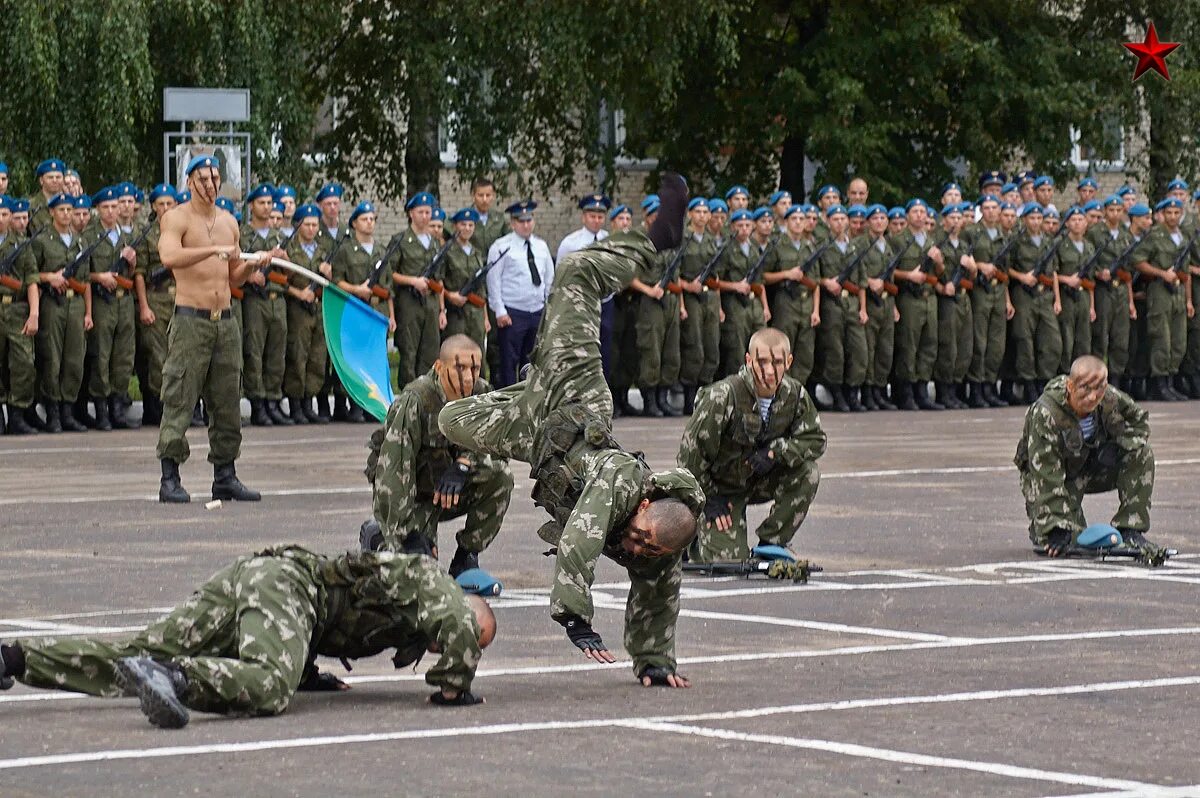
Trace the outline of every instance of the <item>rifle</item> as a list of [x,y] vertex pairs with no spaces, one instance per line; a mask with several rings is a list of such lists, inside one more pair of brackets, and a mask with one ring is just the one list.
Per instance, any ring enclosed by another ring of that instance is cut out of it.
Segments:
[[1103,247],[1097,249],[1085,264],[1079,269],[1078,274],[1080,279],[1081,287],[1089,292],[1094,292],[1097,283],[1090,276],[1099,257],[1106,251],[1113,240],[1111,236],[1107,236]]
[[1186,270],[1186,265],[1190,251],[1200,233],[1200,224],[1196,229],[1180,250],[1175,259],[1172,265],[1172,269],[1179,277],[1178,283],[1165,285],[1169,292],[1173,294],[1177,292],[1178,284],[1190,280],[1190,273]]
[[[685,238],[665,270],[662,277],[658,283],[658,288],[678,295],[682,294],[682,289],[678,283],[674,282],[674,277],[677,272],[679,264],[688,245],[690,236]],[[665,301],[666,297],[664,292],[664,296],[658,300],[661,304]]]
[[1141,239],[1134,239],[1130,244],[1113,263],[1111,270],[1113,275],[1120,282],[1127,284],[1132,283],[1134,278],[1134,274],[1126,269],[1122,268],[1133,251],[1141,241]]
[[[114,274],[118,287],[125,290],[132,290],[134,286],[133,281],[119,273],[118,269],[125,269],[121,264],[123,259],[118,251],[109,266],[106,272]],[[157,219],[152,218],[133,241],[126,245],[130,247],[135,248],[143,242],[151,230],[157,223]],[[96,293],[107,303],[111,303],[114,295],[101,285],[96,285]]]
[[[85,291],[87,286],[83,283],[74,278],[81,263],[90,257],[97,247],[105,240],[105,236],[101,235],[90,245],[79,253],[73,261],[62,270],[63,277],[67,280],[68,287],[78,295],[82,295]],[[56,292],[53,296],[58,300],[59,296]]]
[[[1044,274],[1045,267],[1056,253],[1065,239],[1061,232],[1066,230],[1065,224],[1051,241],[1051,245],[1038,261],[1030,273],[1037,277],[1037,283],[1043,286],[1052,287],[1055,283],[1054,279]],[[1036,291],[1036,286],[1023,286],[1032,296]]]
[[869,252],[870,244],[864,248],[856,256],[853,261],[846,265],[843,270],[839,273],[835,279],[842,287],[852,295],[857,296],[861,290],[859,286],[848,279],[851,273],[862,261]]
[[881,276],[885,293],[894,297],[898,295],[899,288],[892,280],[900,261],[915,242],[915,238],[910,238],[906,246],[897,253],[886,266]]
[[696,278],[697,282],[712,290],[716,290],[719,288],[717,280],[711,276],[715,269],[716,265],[732,242],[732,238],[728,238],[698,274]]
[[399,246],[403,239],[401,236],[395,236],[382,256],[375,264],[366,282],[372,293],[376,297],[382,299],[390,299],[390,292],[379,285],[385,266]]
[[[1012,234],[993,259],[993,263],[996,267],[995,277],[999,283],[1007,283],[1009,279],[1007,268],[1008,253],[1015,244],[1018,238],[1018,234]],[[984,279],[981,273],[976,280]],[[1003,260],[1004,265],[1000,266]]]
[[[340,249],[342,245],[351,234],[351,230],[347,229],[346,233],[338,239],[328,255],[323,261],[331,263],[334,257]],[[320,293],[320,284],[313,280],[310,280],[306,288],[315,292]],[[315,313],[316,309],[315,303],[303,303],[306,310],[311,313]],[[285,245],[294,237],[298,229],[298,225],[287,238]]]
[[[965,278],[963,274],[965,268],[960,259],[957,267],[951,276],[948,282],[965,292],[973,290],[975,281]],[[968,257],[973,257],[973,253],[975,249],[975,243],[971,243],[968,248],[966,255]]]
[[506,255],[510,248],[505,247],[498,255],[496,259],[477,270],[459,292],[465,295],[468,302],[479,309],[485,307],[486,302],[477,292],[485,279],[488,272]]
[[[433,276],[448,252],[450,247],[453,243],[453,238],[444,244],[420,275],[428,284],[429,290],[436,294],[441,294],[444,289],[444,284]],[[409,290],[421,303],[425,304],[425,297],[414,287],[410,286]]]
[[749,271],[744,279],[751,285],[751,291],[753,296],[761,296],[764,290],[764,286],[760,283],[762,271],[767,257],[776,244],[778,239],[772,236],[764,247],[756,263]]
[[48,226],[43,226],[33,235],[23,241],[0,262],[0,284],[19,294],[23,284],[9,273],[19,254],[32,243]]

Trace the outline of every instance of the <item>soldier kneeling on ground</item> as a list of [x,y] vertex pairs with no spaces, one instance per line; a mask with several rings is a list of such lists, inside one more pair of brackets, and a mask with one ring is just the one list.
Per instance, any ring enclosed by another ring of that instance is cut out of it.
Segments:
[[483,702],[469,691],[482,651],[494,638],[497,624],[490,608],[480,597],[468,595],[428,557],[393,553],[355,553],[329,558],[292,545],[241,558],[214,575],[180,606],[123,644],[89,638],[18,640],[0,646],[0,689],[11,689],[14,679],[33,687],[79,692],[102,697],[136,696],[152,725],[179,729],[188,723],[190,710],[235,715],[274,715],[284,712],[296,690],[341,690],[349,687],[331,674],[320,673],[314,663],[317,655],[360,659],[394,647],[396,667],[412,665],[428,650],[441,656],[425,676],[426,682],[439,688],[428,700],[438,705],[468,705]]
[[787,547],[802,524],[819,484],[818,458],[825,452],[827,442],[814,404],[801,383],[786,374],[793,360],[788,337],[772,327],[757,331],[750,340],[744,366],[738,372],[702,390],[683,437],[676,461],[695,475],[707,498],[696,546],[698,561],[745,560],[751,552],[747,541],[746,506],[773,501],[771,509],[756,531],[761,543]]
[[1033,544],[1050,556],[1065,556],[1086,524],[1082,506],[1083,495],[1118,490],[1119,506],[1110,523],[1120,532],[1126,546],[1142,549],[1158,549],[1146,540],[1154,477],[1154,458],[1149,442],[1148,414],[1126,394],[1107,383],[1107,368],[1100,359],[1087,354],[1073,361],[1069,375],[1053,378],[1037,401],[1027,411],[1023,430],[1014,460],[1019,472]]

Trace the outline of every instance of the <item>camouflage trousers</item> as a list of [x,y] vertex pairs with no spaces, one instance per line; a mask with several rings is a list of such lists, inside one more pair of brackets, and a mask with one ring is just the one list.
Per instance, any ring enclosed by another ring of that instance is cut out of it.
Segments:
[[440,311],[437,295],[431,293],[423,298],[417,298],[411,290],[398,287],[393,297],[395,317],[397,326],[393,337],[398,356],[397,386],[401,389],[418,376],[427,372],[437,358],[441,341],[438,326]]
[[984,383],[994,383],[998,377],[1006,346],[1007,306],[1005,288],[993,279],[982,283],[977,283],[970,296],[972,307],[972,354],[967,376],[970,381]]
[[868,300],[868,323],[865,328],[867,348],[867,370],[866,385],[882,388],[887,385],[892,368],[895,350],[895,330],[894,301],[892,297],[886,294],[877,303],[871,294]]
[[242,378],[245,395],[251,399],[280,400],[283,395],[282,390],[288,341],[286,302],[282,293],[267,289],[266,298],[257,297],[251,292],[247,292],[243,305],[243,348],[244,364]]
[[315,302],[311,311],[300,301],[289,298],[287,302],[287,336],[286,359],[283,381],[283,391],[286,396],[294,398],[308,398],[320,394],[325,378],[327,351],[319,299]]
[[938,347],[933,372],[933,379],[938,382],[957,383],[965,379],[972,356],[974,337],[973,307],[969,296],[963,296],[960,290],[954,297],[937,296],[938,315],[937,326]]
[[1130,327],[1131,323],[1127,290],[1124,284],[1114,280],[1108,283],[1097,282],[1095,297],[1096,301],[1097,317],[1092,329],[1091,341],[1093,354],[1107,363],[1110,376],[1116,378],[1124,377],[1129,360]]
[[679,380],[681,354],[679,297],[667,291],[661,302],[642,294],[638,304],[635,328],[637,334],[639,365],[637,383],[640,388],[669,387]]
[[301,679],[317,614],[316,603],[319,593],[311,575],[287,557],[244,557],[214,575],[182,604],[126,643],[84,638],[18,640],[26,657],[26,672],[20,680],[29,686],[78,692],[103,697],[117,697],[116,663],[120,658],[139,655],[177,664],[189,683],[181,701],[196,711],[231,714],[272,715],[285,711]]
[[[455,536],[458,547],[477,554],[487,549],[499,533],[504,516],[508,508],[514,483],[511,471],[503,460],[483,455],[472,471],[455,508],[446,510],[434,505],[431,495],[419,495],[407,501],[393,502],[388,500],[388,475],[381,473],[376,476],[374,511],[383,535],[383,550],[402,551],[402,541],[411,533],[418,532],[434,546],[438,546],[438,523],[465,517],[464,526]],[[412,490],[410,486],[396,486],[400,489]]]
[[140,386],[143,394],[149,393],[160,397],[162,388],[162,371],[166,358],[169,327],[174,309],[174,284],[170,283],[169,287],[159,290],[148,286],[146,293],[148,306],[155,315],[155,321],[150,325],[145,325],[138,321],[137,326],[138,345],[145,359],[146,384]]
[[1092,331],[1090,318],[1091,308],[1091,300],[1087,291],[1061,286],[1062,311],[1058,318],[1062,350],[1059,367],[1060,373],[1069,373],[1071,365],[1075,359],[1092,351],[1091,335]]
[[779,288],[770,302],[772,315],[770,325],[784,333],[790,342],[794,361],[787,374],[802,383],[806,383],[813,372],[816,340],[816,330],[812,327],[811,320],[813,308],[813,299],[807,288],[797,285],[792,288]]
[[1040,285],[1031,293],[1026,287],[1018,285],[1011,289],[1010,294],[1015,311],[1010,328],[1013,344],[1015,376],[1022,380],[1049,380],[1057,374],[1062,351],[1062,343],[1057,318],[1053,310],[1053,293],[1045,287]]
[[39,330],[36,337],[37,365],[40,397],[44,400],[74,402],[79,394],[82,383],[87,345],[84,327],[85,299],[70,292],[56,300],[48,290],[43,295],[40,305]]
[[117,289],[107,302],[94,291],[93,312],[94,327],[88,334],[88,355],[96,358],[87,389],[92,399],[104,399],[113,394],[124,394],[128,391],[133,370],[135,350],[135,305],[133,296],[122,289]]
[[739,561],[746,559],[750,553],[746,515],[747,505],[773,502],[766,517],[757,529],[757,537],[762,543],[784,546],[789,544],[802,524],[819,486],[820,472],[816,462],[806,462],[797,468],[777,467],[765,476],[752,481],[745,492],[717,494],[728,500],[732,506],[732,527],[725,531],[719,530],[715,524],[705,521],[699,531],[697,544],[700,562],[732,560]]
[[720,301],[716,293],[707,291],[699,294],[684,293],[683,297],[688,317],[680,324],[680,364],[679,379],[684,385],[695,386],[706,385],[714,380],[719,363],[720,325],[719,321]]
[[1030,520],[1030,539],[1038,546],[1045,545],[1049,533],[1056,528],[1066,529],[1076,536],[1087,526],[1082,505],[1084,495],[1117,490],[1119,505],[1110,522],[1114,527],[1145,532],[1149,529],[1155,464],[1152,448],[1147,445],[1132,451],[1125,451],[1115,469],[1103,469],[1089,464],[1077,477],[1066,479],[1065,484],[1047,484],[1029,472],[1022,472],[1020,479],[1027,515]]
[[29,316],[29,306],[25,303],[11,302],[0,305],[0,401],[21,408],[29,407],[33,403],[36,373],[34,363],[34,339],[24,335],[23,330]]

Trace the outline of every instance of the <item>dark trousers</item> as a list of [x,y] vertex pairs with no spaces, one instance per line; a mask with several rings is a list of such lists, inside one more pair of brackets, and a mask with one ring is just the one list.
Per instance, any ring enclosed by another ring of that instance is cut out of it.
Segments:
[[600,319],[600,345],[603,371],[606,381],[610,380],[611,374],[613,325],[614,326],[616,310],[615,299],[610,297],[607,301],[602,301]]
[[500,374],[496,386],[502,388],[517,382],[520,368],[527,363],[536,342],[536,337],[541,318],[541,311],[530,313],[509,308],[508,313],[512,321],[510,326],[499,329],[499,339],[501,350]]

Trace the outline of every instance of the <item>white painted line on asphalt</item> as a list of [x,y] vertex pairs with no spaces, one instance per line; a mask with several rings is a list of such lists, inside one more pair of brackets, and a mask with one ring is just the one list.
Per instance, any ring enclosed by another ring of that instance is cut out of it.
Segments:
[[835,741],[747,733],[730,730],[647,721],[629,721],[616,724],[623,727],[658,732],[670,732],[690,736],[820,751],[860,758],[865,758],[902,764],[970,771],[1005,777],[1102,788],[1120,789],[1153,790],[1157,785],[1140,782],[1037,769],[1005,764],[928,755]]
[[1196,798],[1200,793],[1200,784],[1169,787],[1140,788],[1115,792],[1109,791],[1082,794],[1084,793],[1059,794],[1043,797],[1047,798],[1144,798],[1148,796],[1155,798]]
[[[149,441],[143,446],[111,446],[93,445],[77,447],[33,447],[18,449],[7,449],[0,446],[0,454],[99,454],[122,453],[147,453],[152,451],[154,447],[153,441]],[[280,446],[297,446],[334,443],[356,443],[358,442],[347,438],[327,437],[329,438],[298,438],[294,439],[242,441],[241,449],[268,448]],[[209,447],[206,441],[200,440],[189,445],[192,452],[207,451]]]
[[[0,506],[27,505],[66,505],[89,504],[102,502],[144,501],[158,503],[157,494],[109,494],[99,496],[47,496],[24,499],[0,499]],[[369,485],[362,486],[330,487],[315,489],[306,488],[288,489],[260,489],[260,493],[266,497],[319,496],[358,494],[369,494],[371,490]],[[192,492],[193,504],[198,504],[200,500],[211,499],[211,493]]]

